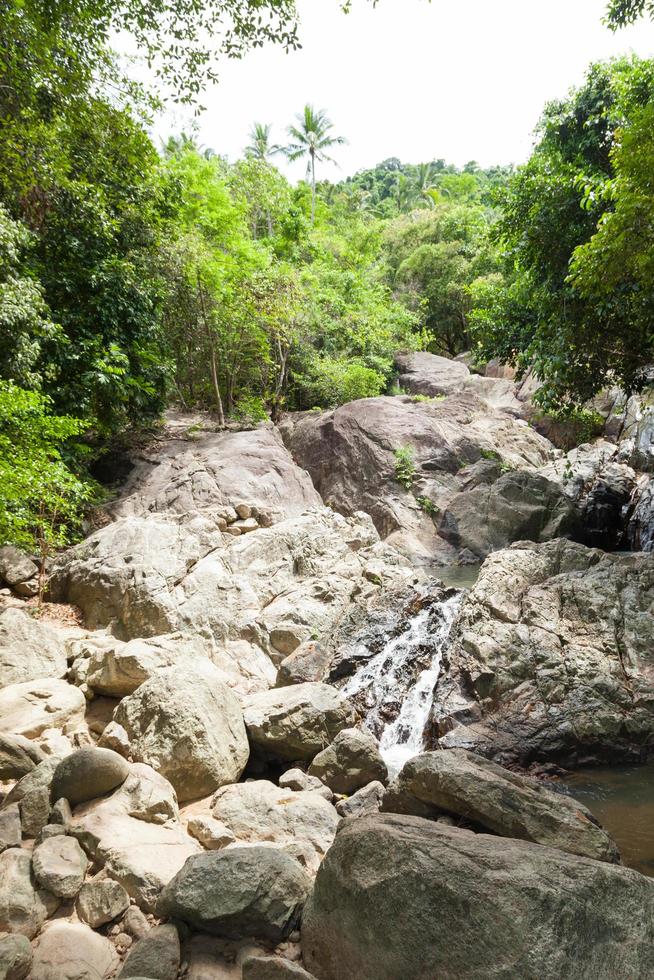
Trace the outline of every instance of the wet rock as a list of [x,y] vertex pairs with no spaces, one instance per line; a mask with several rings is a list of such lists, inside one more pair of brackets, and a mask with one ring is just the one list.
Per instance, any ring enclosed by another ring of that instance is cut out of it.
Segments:
[[32,856],[32,866],[35,878],[39,884],[53,894],[62,898],[71,899],[75,897],[82,886],[88,865],[87,858],[77,841],[73,838],[65,835],[58,835],[44,840],[35,847]]
[[32,970],[32,980],[61,980],[65,977],[77,980],[106,980],[113,976],[120,961],[118,955],[111,942],[83,924],[63,921],[50,923],[43,931],[35,948]]
[[207,795],[219,786],[238,781],[249,757],[249,748],[240,705],[232,692],[217,680],[208,681],[203,675],[188,671],[181,675],[174,667],[157,674],[121,702],[115,713],[115,721],[124,728],[128,736],[130,753],[134,759],[152,766],[173,784],[179,800],[188,800]]
[[63,680],[48,678],[12,684],[0,690],[0,731],[29,738],[36,738],[47,729],[73,730],[83,723],[86,706],[86,701],[79,689]]
[[339,731],[352,726],[356,720],[355,712],[349,703],[336,689],[324,684],[307,683],[285,688],[275,689],[250,696],[244,703],[244,717],[248,735],[253,745],[270,755],[291,761],[300,760],[310,760],[322,749],[331,743]]
[[331,657],[328,649],[318,642],[312,640],[308,640],[299,645],[294,651],[281,662],[276,677],[275,687],[283,687],[308,682],[321,682],[325,679]]
[[8,733],[0,733],[0,780],[16,780],[30,772],[46,757],[38,745],[25,737]]
[[212,801],[212,815],[226,826],[241,843],[273,842],[277,847],[297,843],[307,843],[315,853],[313,864],[316,868],[320,858],[332,844],[339,819],[334,807],[319,794],[309,791],[296,792],[278,787],[264,779],[224,787],[217,792]]
[[108,878],[97,878],[84,883],[77,897],[76,909],[80,919],[94,929],[114,920],[123,914],[129,907],[129,897],[126,891],[119,883]]
[[35,619],[22,609],[9,607],[0,612],[0,688],[44,678],[62,678],[66,672],[67,667],[66,656],[63,644],[55,629]]
[[592,976],[604,980],[622,976],[644,980],[654,971],[654,881],[622,867],[566,854],[544,846],[452,829],[418,818],[382,814],[345,822],[320,869],[302,920],[302,949],[305,966],[323,980],[418,980],[425,977],[447,976],[483,980],[492,975],[534,980],[558,980],[562,977]]
[[178,932],[173,924],[164,924],[151,929],[137,944],[132,947],[117,978],[130,978],[147,977],[153,980],[176,980],[180,966],[180,945]]
[[310,879],[294,860],[276,849],[255,846],[233,848],[194,856],[165,888],[159,904],[159,914],[171,916],[188,923],[193,928],[231,939],[256,937],[274,942],[280,942],[295,929],[311,886]]
[[373,781],[363,787],[347,798],[338,802],[336,806],[337,813],[344,818],[371,815],[379,811],[385,792],[384,786],[381,782]]
[[619,862],[618,848],[586,808],[574,799],[551,791],[541,784],[509,771],[483,758],[459,749],[423,753],[408,761],[401,772],[401,780],[410,793],[418,799],[443,811],[466,819],[501,836],[526,840],[602,861]]
[[30,939],[36,935],[47,918],[55,912],[61,900],[39,886],[32,872],[31,863],[31,855],[27,851],[17,848],[9,848],[0,855],[0,932],[5,931],[22,934]]
[[32,961],[32,948],[28,938],[22,935],[5,935],[0,938],[0,980],[25,980],[29,977]]
[[350,794],[374,781],[386,782],[388,774],[387,767],[380,754],[377,741],[370,733],[359,729],[345,729],[337,734],[332,743],[314,758],[308,770],[310,776],[315,776],[328,786],[333,792],[341,794]]
[[107,749],[99,748],[82,748],[68,756],[60,762],[54,772],[51,789],[51,796],[53,800],[65,799],[73,806],[106,794],[116,788],[124,782],[129,772],[129,765],[120,755]]

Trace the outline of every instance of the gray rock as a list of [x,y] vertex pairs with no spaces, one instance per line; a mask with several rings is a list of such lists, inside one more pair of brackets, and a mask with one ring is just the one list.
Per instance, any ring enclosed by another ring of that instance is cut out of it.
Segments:
[[54,802],[64,797],[72,807],[81,803],[109,793],[124,782],[129,772],[129,765],[120,755],[108,749],[91,747],[85,747],[74,752],[61,761],[54,772],[51,788],[51,797]]
[[10,847],[20,847],[22,836],[19,804],[13,803],[0,811],[0,852]]
[[94,929],[114,920],[123,914],[129,907],[129,896],[123,887],[117,882],[109,878],[97,878],[84,883],[77,897],[76,909],[80,919]]
[[227,938],[238,939],[253,937],[279,942],[297,927],[311,884],[310,879],[293,859],[273,848],[254,846],[229,848],[221,851],[209,852],[190,858],[184,867],[165,888],[159,904],[158,913],[181,919],[194,928]]
[[59,835],[44,840],[34,848],[32,859],[33,872],[39,884],[53,894],[66,899],[74,898],[82,886],[88,865],[88,859],[78,843],[74,838],[64,835]]
[[322,866],[302,918],[302,947],[305,966],[322,980],[421,980],[426,977],[464,977],[468,980],[486,980],[490,977],[518,977],[522,980],[559,980],[563,977],[591,977],[601,980],[650,978],[654,970],[654,881],[622,867],[566,854],[544,846],[452,829],[415,817],[380,815],[345,822]]
[[331,658],[328,648],[313,640],[307,640],[299,645],[294,651],[281,662],[276,677],[275,687],[281,687],[308,682],[321,682],[325,680]]
[[31,580],[38,575],[38,567],[36,563],[16,547],[10,545],[6,545],[0,548],[0,579],[7,583],[11,588]]
[[60,798],[56,800],[51,809],[50,816],[50,823],[58,824],[65,828],[70,825],[72,818],[72,813],[69,801],[65,798]]
[[286,770],[279,778],[278,783],[281,788],[293,790],[298,792],[305,791],[317,792],[330,802],[333,800],[333,791],[315,776],[311,776],[301,769],[297,768]]
[[153,980],[176,980],[180,965],[180,944],[178,932],[174,925],[170,924],[156,926],[151,930],[131,948],[123,966],[118,975],[119,978],[147,977]]
[[654,744],[654,678],[651,667],[654,620],[650,597],[654,582],[654,564],[651,555],[610,555],[562,539],[545,544],[520,543],[487,557],[476,584],[464,600],[450,639],[447,664],[436,686],[432,716],[433,730],[443,748],[464,748],[503,763],[555,762],[568,767],[595,762],[640,761],[643,749]]
[[41,763],[33,770],[19,780],[8,794],[2,804],[3,808],[15,803],[19,806],[23,834],[28,837],[36,837],[45,825],[49,822],[50,810],[50,788],[54,772],[59,760],[55,758],[47,759]]
[[533,842],[602,861],[620,862],[617,847],[588,810],[575,799],[548,790],[541,784],[511,772],[483,758],[460,749],[419,754],[406,763],[399,778],[413,796],[448,813],[465,818],[499,835]]
[[241,708],[234,694],[218,680],[208,680],[198,673],[187,671],[180,675],[174,667],[159,672],[119,704],[114,715],[115,721],[124,728],[129,739],[130,753],[135,760],[152,766],[172,783],[179,799],[184,801],[205,796],[221,785],[238,781],[249,757],[249,747]]
[[462,390],[464,384],[471,374],[465,363],[425,352],[397,353],[395,361],[398,372],[398,385],[410,394],[417,394],[431,397],[449,395]]
[[187,825],[189,833],[202,844],[206,850],[217,850],[236,842],[236,836],[222,821],[202,815],[190,817]]
[[48,625],[33,618],[25,610],[9,606],[0,613],[0,687],[52,677],[61,678],[66,673],[67,663],[63,644],[56,630]]
[[343,818],[364,816],[371,815],[379,811],[385,792],[384,786],[381,782],[373,781],[360,789],[352,795],[336,804],[337,813]]
[[22,736],[0,732],[0,780],[16,780],[30,772],[41,762],[45,759],[45,755],[39,746],[29,739]]
[[329,745],[340,731],[353,725],[356,720],[355,711],[348,701],[334,688],[324,684],[306,683],[286,688],[276,689],[249,696],[244,703],[244,718],[249,737],[253,745],[270,755],[291,761],[300,760],[310,761],[322,749]]
[[242,966],[242,974],[243,980],[315,980],[312,974],[310,974],[299,964],[279,956],[252,956],[245,959]]
[[118,954],[110,941],[83,924],[64,921],[56,921],[49,924],[43,931],[34,952],[31,980],[107,980],[114,975],[120,961]]
[[308,770],[309,775],[317,777],[334,792],[340,794],[351,794],[373,781],[386,782],[388,775],[387,767],[380,754],[377,741],[370,733],[359,729],[345,729],[337,734],[332,743],[314,758]]
[[67,828],[60,824],[49,823],[42,828],[35,840],[36,844],[38,844],[45,840],[58,836],[65,836],[67,832]]
[[24,980],[29,976],[32,962],[32,949],[29,939],[22,935],[5,935],[0,938],[0,980]]
[[30,853],[19,848],[11,848],[0,854],[0,932],[5,931],[22,934],[31,939],[36,935],[47,918],[55,912],[59,905],[60,900],[52,894],[39,887],[32,872]]

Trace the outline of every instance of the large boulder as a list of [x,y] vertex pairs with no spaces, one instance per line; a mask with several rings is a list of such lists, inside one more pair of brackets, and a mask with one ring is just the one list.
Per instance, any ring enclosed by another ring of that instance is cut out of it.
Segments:
[[398,385],[409,394],[420,395],[430,397],[445,396],[461,391],[465,382],[470,376],[470,372],[465,363],[426,352],[412,352],[396,354],[395,362],[398,373]]
[[529,841],[598,860],[619,862],[617,847],[586,808],[571,797],[550,791],[543,785],[505,769],[488,760],[462,750],[447,750],[420,754],[407,762],[399,775],[403,790],[419,800],[449,814],[464,818],[485,829],[502,836]]
[[170,668],[159,672],[137,689],[135,693],[121,701],[114,715],[114,721],[124,729],[127,735],[130,755],[137,761],[150,765],[172,783],[179,799],[184,801],[207,795],[221,785],[236,782],[240,777],[248,760],[249,748],[241,708],[234,694],[218,680],[209,680],[195,671],[178,672],[177,668]]
[[149,931],[137,944],[132,947],[118,975],[119,980],[126,978],[142,978],[146,977],[158,980],[177,980],[180,964],[180,943],[177,929],[172,923],[157,926]]
[[651,651],[654,640],[654,616],[650,598],[654,584],[654,555],[610,555],[562,539],[541,545],[522,543],[487,557],[476,584],[465,599],[451,637],[446,668],[439,679],[434,696],[433,729],[442,747],[468,749],[498,761],[528,764],[535,760],[573,766],[595,761],[638,760],[654,741],[654,680]]
[[[492,405],[485,393],[471,390],[442,399],[421,401],[405,396],[371,398],[355,401],[328,412],[286,416],[280,427],[285,441],[300,464],[307,468],[324,500],[338,512],[349,516],[360,509],[370,514],[380,535],[413,556],[444,561],[452,557],[452,549],[437,533],[437,524],[450,502],[465,485],[465,467],[491,457],[500,466],[519,468],[543,466],[557,453],[548,442],[521,420]],[[398,479],[398,451],[408,451],[411,471]],[[489,386],[511,384],[481,378]]]
[[51,797],[54,802],[62,798],[66,799],[72,807],[78,804],[103,795],[113,790],[123,783],[129,774],[129,765],[120,755],[108,749],[89,747],[85,747],[74,752],[59,762],[54,772],[51,788]]
[[78,688],[61,679],[39,679],[13,684],[0,690],[0,732],[23,736],[29,738],[36,738],[48,729],[73,730],[83,722],[86,706],[85,697]]
[[301,922],[304,965],[320,980],[423,980],[427,977],[453,977],[480,980],[503,977],[524,980],[559,980],[563,977],[591,977],[601,980],[623,977],[645,980],[654,972],[654,881],[628,869],[567,854],[543,846],[448,828],[416,817],[383,815],[346,821],[322,864]]
[[67,667],[66,655],[63,643],[55,629],[33,618],[25,610],[9,606],[0,612],[0,688],[15,684],[51,677],[60,678],[65,675]]
[[265,780],[256,780],[224,787],[217,791],[212,801],[212,815],[231,831],[239,843],[255,843],[270,842],[283,849],[289,847],[295,849],[296,845],[301,845],[311,853],[310,866],[315,869],[333,842],[339,819],[334,807],[318,793],[310,791],[295,791],[278,787]]
[[351,794],[371,782],[376,781],[386,782],[388,774],[387,767],[381,756],[377,741],[369,732],[359,729],[345,729],[338,733],[331,744],[314,758],[308,770],[309,774],[318,778],[334,792],[340,794]]
[[31,974],[32,980],[94,980],[106,980],[114,976],[120,960],[113,944],[106,938],[95,932],[85,924],[60,921],[51,923],[44,929],[35,948]]
[[254,746],[268,755],[291,761],[302,760],[311,761],[318,752],[329,745],[341,730],[351,727],[356,721],[356,715],[350,703],[333,686],[317,683],[304,683],[252,695],[244,701],[244,718],[249,738]]
[[163,891],[157,913],[185,921],[194,929],[231,939],[258,938],[279,943],[298,926],[303,907],[311,888],[311,881],[296,861],[274,848],[254,846],[229,848],[225,850],[209,852],[191,858]]
[[45,759],[33,770],[21,778],[12,788],[6,796],[2,804],[3,810],[18,804],[23,834],[27,837],[36,837],[49,820],[51,808],[50,790],[54,772],[59,762],[58,757]]
[[54,914],[60,903],[60,899],[38,885],[31,868],[31,856],[28,851],[18,848],[10,848],[0,854],[0,932],[20,933],[31,939],[36,935],[47,918]]
[[38,590],[37,584],[38,566],[31,558],[19,549],[11,545],[0,546],[0,579],[20,594],[27,596],[35,595]]
[[0,980],[25,980],[29,977],[32,961],[32,949],[29,939],[25,936],[16,934],[0,936]]
[[11,780],[18,779],[30,772],[41,762],[46,758],[42,750],[34,741],[22,736],[0,732],[0,780]]

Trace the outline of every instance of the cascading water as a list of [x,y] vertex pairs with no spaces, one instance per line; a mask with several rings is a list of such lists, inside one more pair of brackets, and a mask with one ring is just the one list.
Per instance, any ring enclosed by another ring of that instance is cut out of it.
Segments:
[[[440,672],[442,657],[461,604],[463,592],[449,589],[444,597],[425,606],[409,617],[402,631],[393,636],[349,678],[342,689],[343,693],[357,702],[365,711],[365,724],[379,739],[381,751],[391,775],[397,774],[407,760],[424,748],[424,731],[429,719],[433,693]],[[353,656],[361,658],[365,652],[360,649]]]

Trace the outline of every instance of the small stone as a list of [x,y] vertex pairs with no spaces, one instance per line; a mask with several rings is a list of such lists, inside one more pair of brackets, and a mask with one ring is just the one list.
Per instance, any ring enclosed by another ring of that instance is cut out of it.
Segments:
[[121,785],[129,775],[129,765],[122,756],[109,749],[88,747],[77,750],[60,762],[55,771],[52,784],[51,796],[55,801],[63,797],[73,806],[104,795]]
[[41,842],[54,837],[67,835],[67,831],[65,827],[59,824],[46,824],[39,833],[36,838],[36,844],[40,844]]
[[80,919],[95,929],[119,917],[129,908],[129,896],[125,889],[117,882],[108,878],[92,880],[84,883],[77,898],[77,912]]
[[25,980],[29,975],[32,962],[32,949],[29,939],[22,935],[5,935],[0,938],[0,980]]
[[385,789],[384,785],[378,781],[373,781],[350,796],[338,802],[336,806],[337,813],[344,818],[349,817],[368,815],[378,812],[384,797]]
[[187,830],[194,837],[208,850],[217,850],[235,842],[236,838],[232,832],[224,823],[211,817],[197,816],[189,819]]
[[229,524],[231,525],[227,526],[224,533],[233,536],[241,536],[241,531],[240,527],[239,527],[234,524]]
[[245,534],[257,530],[259,526],[255,518],[247,518],[249,519],[236,521],[231,527],[234,528],[238,528],[241,534]]
[[88,865],[88,859],[78,843],[73,837],[59,835],[45,840],[35,847],[32,856],[32,863],[34,874],[38,882],[51,893],[63,898],[74,898],[82,886]]
[[252,514],[252,510],[251,506],[245,503],[237,503],[235,506],[235,510],[239,518],[245,520],[251,518]]
[[142,939],[150,930],[151,926],[145,914],[135,904],[128,908],[122,921],[122,926],[125,931],[136,939]]
[[20,847],[22,836],[20,816],[20,812],[18,804],[12,804],[0,811],[0,852],[11,847]]
[[131,949],[118,976],[119,980],[125,978],[148,977],[158,980],[176,980],[179,970],[181,958],[179,937],[176,927],[171,924],[164,924],[154,928]]
[[113,939],[114,944],[119,950],[123,952],[130,948],[134,943],[133,937],[123,932],[116,935]]
[[61,798],[56,801],[51,810],[50,815],[50,824],[59,824],[65,827],[71,823],[72,817],[71,807],[67,799]]

